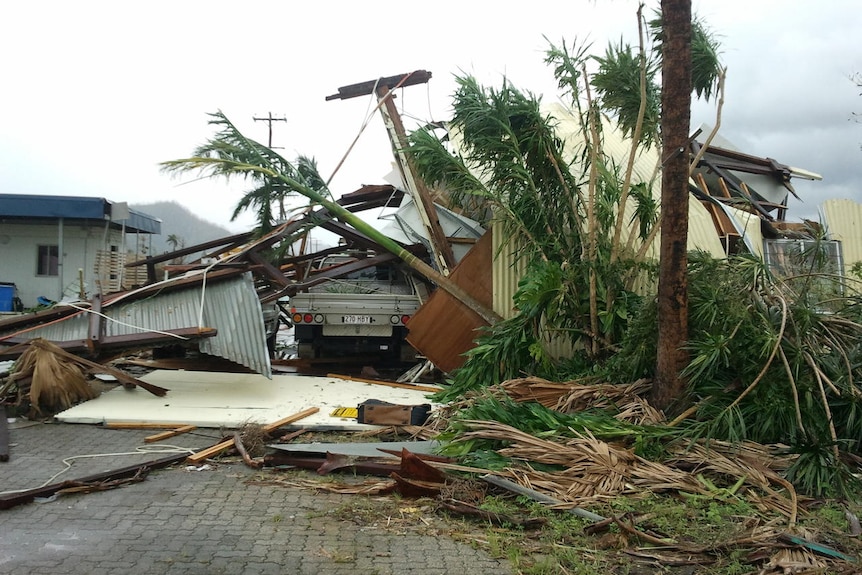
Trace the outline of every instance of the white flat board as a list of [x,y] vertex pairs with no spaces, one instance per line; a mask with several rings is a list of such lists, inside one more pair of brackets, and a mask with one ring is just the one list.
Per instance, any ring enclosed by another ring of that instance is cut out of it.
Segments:
[[211,428],[237,428],[247,423],[271,423],[312,407],[319,407],[319,412],[285,427],[324,430],[373,430],[380,426],[357,423],[353,418],[334,417],[330,415],[337,407],[354,407],[370,398],[403,405],[429,404],[428,391],[398,388],[337,378],[300,375],[274,375],[270,380],[259,374],[240,374],[217,372],[157,370],[139,379],[169,389],[165,397],[158,397],[140,388],[128,389],[118,387],[60,413],[56,417],[60,422],[89,424],[142,422],[151,423],[179,423]]

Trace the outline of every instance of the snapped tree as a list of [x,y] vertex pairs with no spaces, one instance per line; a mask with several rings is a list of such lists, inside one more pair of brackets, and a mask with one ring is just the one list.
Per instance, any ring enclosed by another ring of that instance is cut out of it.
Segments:
[[689,170],[688,144],[692,87],[691,26],[691,0],[662,0],[662,76],[661,109],[662,153],[661,231],[658,298],[658,343],[656,371],[652,391],[652,403],[659,409],[671,409],[684,393],[685,383],[682,373],[689,361],[685,346],[688,336],[687,240],[688,236],[688,193]]
[[254,187],[242,200],[262,207],[262,215],[271,218],[272,200],[295,194],[307,198],[312,204],[324,207],[337,218],[375,241],[383,248],[397,256],[413,269],[458,299],[490,323],[497,321],[499,317],[480,303],[447,277],[443,275],[395,241],[381,233],[372,226],[334,201],[319,188],[322,181],[315,170],[309,170],[307,164],[300,162],[297,167],[269,148],[244,136],[222,112],[211,113],[209,123],[218,129],[217,133],[204,144],[195,149],[191,157],[163,162],[161,166],[163,171],[172,174],[196,173],[201,177],[223,178],[227,179],[238,178],[250,181]]

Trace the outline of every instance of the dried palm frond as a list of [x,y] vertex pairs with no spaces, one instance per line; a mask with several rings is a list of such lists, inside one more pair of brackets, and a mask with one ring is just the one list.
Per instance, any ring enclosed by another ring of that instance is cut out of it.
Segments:
[[563,493],[566,499],[602,496],[619,494],[624,490],[634,462],[636,458],[628,449],[601,441],[591,436],[587,436],[568,441],[557,453],[548,452],[542,453],[541,449],[527,448],[517,445],[499,451],[500,455],[543,463],[553,463],[566,467],[561,471],[553,474],[564,488]]
[[87,380],[80,366],[72,362],[64,361],[60,356],[61,348],[50,342],[38,338],[38,345],[30,345],[15,363],[12,379],[16,381],[29,381],[29,390],[18,389],[28,395],[32,408],[38,414],[55,413],[66,409],[80,402],[96,397],[96,393]]
[[779,573],[823,573],[828,566],[827,562],[819,558],[811,551],[800,549],[779,549],[770,559],[761,572],[766,573],[772,572]]
[[685,471],[660,463],[639,458],[637,464],[633,466],[631,478],[632,486],[640,490],[646,490],[654,492],[673,491],[705,496],[708,492],[704,485],[693,476]]
[[[669,446],[670,457],[664,464],[638,457],[630,448],[618,443],[602,441],[588,433],[579,433],[575,438],[557,436],[539,437],[496,421],[461,421],[464,429],[458,441],[489,440],[505,445],[495,451],[513,462],[505,472],[523,485],[549,494],[567,504],[581,505],[618,495],[646,490],[653,492],[672,491],[696,496],[713,497],[725,495],[744,497],[761,509],[780,513],[795,523],[796,513],[796,495],[792,486],[777,471],[786,467],[787,461],[774,453],[777,448],[757,445],[749,442],[737,445],[725,442],[675,443]],[[738,489],[743,485],[751,486],[744,493]],[[768,467],[769,463],[775,464],[775,469]]]
[[322,482],[318,480],[312,480],[299,478],[289,479],[274,478],[261,476],[247,481],[248,484],[263,485],[275,485],[308,489],[325,492],[355,495],[378,495],[391,493],[395,486],[395,482],[391,480],[369,480],[355,483],[337,482]]
[[636,425],[645,426],[659,425],[665,423],[666,419],[663,413],[650,405],[645,399],[636,396],[627,404],[622,404],[618,406],[619,412],[614,417],[615,419]]
[[650,389],[652,383],[645,378],[630,384],[620,385],[608,383],[600,383],[596,377],[583,378],[560,383],[552,382],[542,378],[531,376],[504,381],[499,387],[517,402],[534,401],[546,407],[565,413],[580,411],[590,408],[599,409],[607,409],[619,404],[631,402],[640,394]]

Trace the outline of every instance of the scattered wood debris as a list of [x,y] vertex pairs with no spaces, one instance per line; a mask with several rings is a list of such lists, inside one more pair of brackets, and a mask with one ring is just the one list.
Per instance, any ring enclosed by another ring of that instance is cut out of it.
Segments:
[[[235,435],[210,447],[197,452],[187,458],[189,463],[198,463],[204,460],[215,456],[235,447]],[[291,415],[272,423],[263,426],[261,430],[267,435],[273,434],[282,427],[300,420],[320,411],[318,407],[312,407]]]
[[195,430],[197,427],[193,425],[182,425],[173,429],[149,436],[144,439],[145,443],[152,443],[160,441]]

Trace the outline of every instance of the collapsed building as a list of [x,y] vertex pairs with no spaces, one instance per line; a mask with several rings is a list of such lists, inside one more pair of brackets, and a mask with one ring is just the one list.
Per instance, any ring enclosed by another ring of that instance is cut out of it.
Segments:
[[[363,324],[384,323],[369,313],[341,313],[338,320],[293,310],[290,299],[365,271],[400,265],[399,259],[372,239],[343,222],[326,207],[315,207],[261,236],[248,232],[126,263],[127,277],[139,278],[139,288],[109,293],[0,321],[0,357],[13,346],[34,338],[45,338],[68,350],[97,359],[109,357],[121,350],[171,345],[193,346],[202,353],[221,358],[255,372],[270,376],[273,339],[279,324],[321,323],[323,337],[348,335]],[[431,74],[422,70],[340,88],[331,100],[375,94],[392,143],[397,171],[394,184],[366,185],[337,199],[337,204],[352,214],[378,208],[389,210],[383,233],[448,277],[490,313],[483,314],[409,269],[418,286],[419,308],[406,313],[394,312],[388,316],[418,356],[400,355],[401,359],[428,361],[446,373],[460,366],[480,327],[488,325],[487,316],[511,317],[511,299],[518,282],[518,268],[501,247],[501,233],[449,208],[444,191],[429,189],[416,174],[407,155],[404,129],[392,100],[392,89],[427,82]],[[747,251],[777,266],[786,265],[786,254],[807,249],[816,239],[841,271],[861,257],[845,258],[844,253],[862,253],[851,216],[862,212],[827,206],[826,213],[842,215],[822,242],[824,229],[815,222],[787,222],[788,198],[796,195],[792,178],[821,179],[816,173],[740,152],[707,129],[700,129],[692,139],[690,153],[694,166],[691,177],[689,248],[703,250],[717,257]],[[549,108],[572,155],[576,154],[578,125],[572,111],[556,103]],[[603,143],[606,153],[623,163],[632,146],[606,118]],[[654,182],[659,161],[655,150],[639,150],[633,170],[639,181]],[[307,234],[313,229],[323,229],[339,237],[338,245],[311,253],[305,252]],[[178,264],[173,262],[191,254],[202,254],[193,262]],[[321,259],[339,254],[335,265],[320,266]],[[401,346],[396,339],[379,347]],[[653,193],[658,198],[658,184],[652,184]]]

